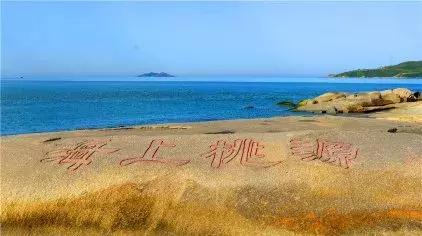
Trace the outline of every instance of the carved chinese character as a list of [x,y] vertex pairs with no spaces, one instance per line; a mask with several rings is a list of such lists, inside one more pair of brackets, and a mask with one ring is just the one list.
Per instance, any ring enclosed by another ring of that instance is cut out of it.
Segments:
[[149,162],[167,164],[179,166],[187,164],[191,161],[189,160],[172,160],[167,158],[163,158],[158,156],[159,152],[160,149],[165,148],[174,148],[176,145],[173,143],[166,141],[162,139],[155,139],[150,142],[150,143],[146,150],[144,151],[142,155],[137,156],[120,161],[120,165],[123,166],[129,165],[138,162]]
[[57,164],[71,164],[66,168],[71,171],[75,171],[84,165],[88,165],[92,163],[92,159],[93,155],[97,153],[110,154],[119,151],[119,149],[113,148],[106,148],[107,142],[105,141],[98,141],[92,140],[94,141],[85,141],[78,143],[74,146],[69,148],[65,148],[46,153],[46,158],[39,160],[42,162],[57,162]]
[[290,149],[293,155],[299,157],[303,160],[308,161],[318,159],[318,158],[316,154],[317,150],[317,146],[315,144],[314,140],[298,138],[295,138],[290,140]]
[[348,168],[350,167],[350,162],[357,157],[358,149],[352,146],[352,144],[340,142],[332,142],[330,141],[317,139],[318,147],[317,152],[317,156],[321,161],[326,162],[332,163],[341,167]]
[[211,160],[211,167],[215,168],[219,168],[226,164],[238,159],[239,164],[243,165],[261,167],[270,167],[278,164],[281,162],[268,162],[261,160],[266,156],[262,152],[264,148],[260,143],[252,139],[237,139],[231,142],[223,140],[219,140],[213,144],[209,146],[210,150],[208,152],[201,154],[201,156]]
[[357,157],[358,149],[351,144],[342,142],[335,142],[327,140],[322,139],[318,139],[314,140],[307,138],[295,138],[290,140],[290,149],[293,155],[299,157],[303,160],[307,161],[318,160],[336,165],[347,169],[351,166],[351,161]]

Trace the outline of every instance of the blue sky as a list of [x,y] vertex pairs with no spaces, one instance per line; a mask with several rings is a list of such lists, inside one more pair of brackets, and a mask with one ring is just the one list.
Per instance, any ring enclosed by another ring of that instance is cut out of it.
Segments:
[[57,75],[134,75],[151,71],[163,71],[181,76],[321,76],[350,69],[376,67],[411,60],[422,60],[422,2],[302,2],[298,3],[288,2],[8,2],[2,1],[1,16],[1,77]]

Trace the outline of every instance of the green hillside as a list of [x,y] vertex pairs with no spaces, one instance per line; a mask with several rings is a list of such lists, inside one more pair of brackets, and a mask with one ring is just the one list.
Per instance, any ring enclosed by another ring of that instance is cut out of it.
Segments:
[[418,77],[422,78],[422,61],[407,61],[409,62],[404,62],[397,65],[383,67],[376,69],[361,69],[345,72],[339,74],[331,75],[334,77],[397,77],[414,78]]

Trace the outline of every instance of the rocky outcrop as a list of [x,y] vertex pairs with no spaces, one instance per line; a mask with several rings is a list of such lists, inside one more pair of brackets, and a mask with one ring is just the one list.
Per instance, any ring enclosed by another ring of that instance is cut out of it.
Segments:
[[413,92],[405,88],[397,88],[391,90],[377,91],[362,93],[350,93],[332,92],[326,93],[312,99],[307,99],[302,101],[297,105],[296,110],[301,111],[307,111],[321,113],[328,113],[332,114],[343,113],[365,113],[389,109],[397,107],[397,104],[416,101],[421,99],[421,95],[420,92]]

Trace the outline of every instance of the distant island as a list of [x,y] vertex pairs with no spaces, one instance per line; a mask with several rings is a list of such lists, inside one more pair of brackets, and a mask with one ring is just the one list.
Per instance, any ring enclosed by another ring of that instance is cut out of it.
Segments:
[[382,67],[377,69],[361,69],[344,72],[339,74],[329,75],[332,77],[356,77],[354,78],[363,77],[369,78],[372,77],[393,77],[410,78],[414,78],[418,77],[422,78],[422,61],[409,61],[405,62],[395,65]]
[[149,72],[151,73],[146,73],[136,76],[139,77],[174,77],[176,76],[163,72],[158,73],[154,72]]

